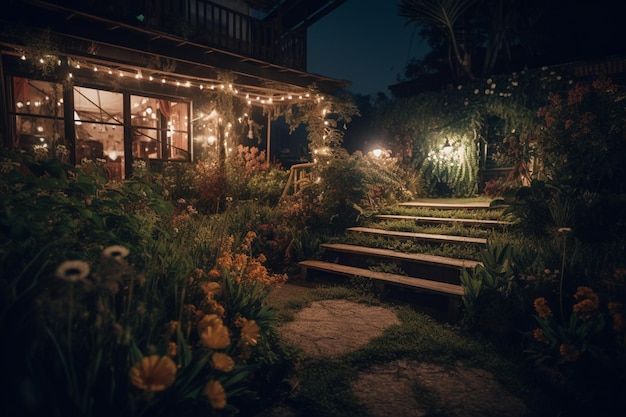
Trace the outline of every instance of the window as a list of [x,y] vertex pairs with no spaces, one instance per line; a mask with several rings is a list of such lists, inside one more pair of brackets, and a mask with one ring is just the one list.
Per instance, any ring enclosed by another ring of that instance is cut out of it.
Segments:
[[131,105],[132,145],[134,158],[165,160],[181,160],[190,161],[189,140],[189,106],[186,102],[172,101],[141,96],[130,95]]
[[57,146],[65,144],[65,128],[63,120],[63,90],[61,84],[18,77],[13,77],[13,92],[14,96],[13,111],[16,132],[14,139],[13,147],[24,150],[35,155],[40,159],[57,156],[63,156],[63,149]]
[[[11,112],[15,132],[12,145],[14,149],[22,149],[34,154],[41,159],[62,156],[67,163],[71,159],[66,146],[66,134],[73,135],[75,142],[75,160],[79,165],[84,159],[104,162],[111,180],[122,180],[133,158],[167,161],[191,161],[189,112],[191,107],[189,102],[144,96],[132,95],[127,92],[116,92],[79,86],[72,87],[73,107],[63,101],[64,88],[62,84],[17,77],[13,77],[13,106]],[[73,121],[73,126],[65,127],[64,119],[66,113]],[[125,114],[124,109],[130,104],[130,114]]]
[[74,121],[76,136],[76,161],[79,163],[85,159],[94,160],[104,160],[111,179],[124,179],[124,137],[123,114],[123,94],[114,92],[82,87],[74,87]]

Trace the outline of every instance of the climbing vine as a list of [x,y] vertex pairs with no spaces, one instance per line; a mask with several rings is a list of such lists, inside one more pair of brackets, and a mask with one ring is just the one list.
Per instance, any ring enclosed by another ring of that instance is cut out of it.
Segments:
[[[542,175],[542,167],[537,164],[540,150],[537,144],[541,126],[536,114],[538,108],[545,104],[549,93],[566,89],[573,81],[566,75],[544,68],[535,70],[497,76],[437,92],[424,92],[417,96],[399,99],[380,109],[376,115],[376,123],[382,134],[388,138],[390,148],[405,168],[417,170],[422,175],[432,195],[469,196],[476,193],[480,166],[481,148],[491,138],[489,159],[498,166],[512,169],[511,181],[518,185]],[[489,131],[494,120],[499,122],[501,128],[495,141]]]
[[309,149],[314,156],[330,155],[335,149],[341,146],[345,130],[352,117],[359,114],[358,109],[350,97],[328,96],[319,92],[316,86],[312,85],[308,94],[308,99],[299,101],[295,104],[286,107],[275,113],[276,117],[283,116],[292,134],[301,124],[306,126],[309,142]]

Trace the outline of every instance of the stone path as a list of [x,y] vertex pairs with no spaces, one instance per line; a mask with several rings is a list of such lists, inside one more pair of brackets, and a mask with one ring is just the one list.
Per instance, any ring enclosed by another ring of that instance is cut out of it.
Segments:
[[[422,417],[433,416],[433,409],[438,410],[437,415],[452,417],[502,416],[511,417],[529,417],[530,413],[523,402],[503,389],[490,373],[482,369],[468,368],[460,364],[452,369],[433,364],[402,360],[395,360],[383,365],[375,365],[359,375],[353,386],[353,393],[368,409],[372,417]],[[366,344],[373,338],[380,336],[385,328],[399,324],[399,319],[391,309],[365,305],[345,300],[324,300],[316,302],[296,313],[293,321],[286,323],[278,329],[282,337],[299,347],[308,355],[341,355],[357,349]],[[287,417],[298,417],[298,412],[283,405],[266,412],[262,416]],[[282,297],[298,294],[308,289],[289,284],[278,290]],[[429,403],[427,408],[416,397],[416,392],[425,393]]]

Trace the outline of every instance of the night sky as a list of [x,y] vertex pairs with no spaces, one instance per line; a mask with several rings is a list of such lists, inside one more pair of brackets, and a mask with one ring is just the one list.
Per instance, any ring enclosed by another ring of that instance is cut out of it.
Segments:
[[391,95],[387,87],[398,82],[398,75],[402,76],[409,58],[423,58],[426,43],[419,38],[418,30],[413,31],[414,25],[407,26],[403,18],[397,15],[397,0],[349,0],[308,28],[308,71],[317,74],[339,79],[351,81],[352,85],[347,89],[351,92],[365,95],[380,92]]

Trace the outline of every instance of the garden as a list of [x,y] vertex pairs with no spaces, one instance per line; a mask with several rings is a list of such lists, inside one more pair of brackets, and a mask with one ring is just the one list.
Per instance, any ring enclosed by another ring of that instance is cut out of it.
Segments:
[[[544,70],[490,79],[485,86],[467,86],[390,103],[379,108],[374,125],[391,140],[383,153],[349,152],[341,147],[340,124],[355,111],[347,105],[333,118],[320,119],[317,104],[284,115],[292,125],[307,124],[311,149],[321,149],[309,179],[296,193],[284,195],[290,170],[267,163],[263,150],[241,146],[216,165],[211,157],[192,163],[168,163],[156,170],[143,160],[136,163],[131,177],[121,182],[108,182],[103,163],[84,160],[76,167],[53,155],[43,157],[3,150],[0,162],[0,230],[2,358],[6,384],[2,392],[2,415],[38,416],[253,415],[285,395],[283,382],[297,365],[297,351],[279,338],[276,328],[285,317],[265,302],[271,292],[297,276],[297,261],[319,256],[319,244],[342,235],[345,228],[362,223],[391,205],[419,197],[473,197],[481,194],[500,206],[515,225],[496,236],[478,256],[482,264],[463,273],[463,316],[452,333],[488,339],[500,346],[498,355],[524,358],[525,370],[538,376],[556,397],[570,399],[566,409],[545,408],[543,416],[587,409],[604,415],[625,410],[618,402],[626,382],[626,264],[624,259],[626,236],[626,115],[623,89],[607,79],[575,80]],[[510,176],[479,185],[476,141],[488,118],[496,116],[505,124],[494,158],[510,168]],[[504,333],[488,333],[484,324],[497,318]]]

